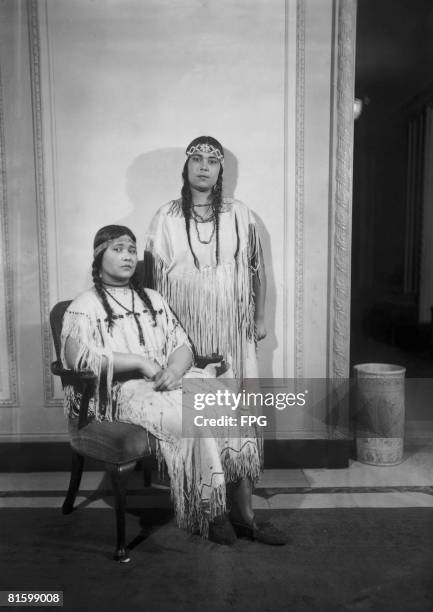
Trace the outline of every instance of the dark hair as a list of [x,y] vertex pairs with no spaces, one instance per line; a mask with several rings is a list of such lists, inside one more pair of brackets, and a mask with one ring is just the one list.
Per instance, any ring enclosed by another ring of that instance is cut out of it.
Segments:
[[217,149],[224,155],[224,150],[220,142],[214,138],[210,136],[199,136],[189,143],[185,151],[186,154],[190,149],[192,147],[196,146],[200,144],[207,144]]
[[[183,185],[181,191],[181,197],[182,209],[185,221],[186,230],[189,247],[193,257],[196,268],[199,268],[199,261],[192,247],[190,234],[191,214],[193,204],[191,190],[188,175],[188,167],[189,157],[184,164],[182,173]],[[217,266],[219,263],[219,236],[220,214],[222,206],[223,165],[221,163],[217,181],[213,188],[211,205],[215,221],[215,234],[216,240],[215,253]],[[194,139],[186,148],[186,152],[192,147],[201,144],[208,144],[218,149],[224,154],[223,146],[214,138],[210,136],[201,136]]]
[[[102,259],[106,249],[100,252],[94,258],[92,265],[92,277],[95,288],[102,302],[105,311],[107,315],[108,327],[108,331],[111,331],[114,323],[114,313],[108,301],[107,297],[100,274]],[[136,244],[136,237],[128,227],[119,225],[108,225],[98,230],[95,236],[93,244],[94,249],[108,240],[114,240],[123,236],[128,235]],[[134,276],[130,279],[129,284],[133,290],[135,290],[138,295],[150,312],[155,326],[156,324],[156,313],[149,297],[140,282]]]

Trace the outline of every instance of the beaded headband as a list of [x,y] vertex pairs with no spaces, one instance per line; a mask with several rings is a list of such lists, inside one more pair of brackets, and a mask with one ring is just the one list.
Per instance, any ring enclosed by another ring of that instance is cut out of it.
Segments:
[[[109,239],[100,244],[96,247],[94,248],[93,257],[96,258],[99,253],[100,253],[110,246],[110,245],[119,240],[120,236],[119,237],[111,239]],[[135,246],[136,244],[132,239],[130,236],[126,236],[126,240]]]
[[211,145],[207,143],[200,143],[191,147],[186,151],[186,155],[189,157],[194,154],[198,152],[210,154],[215,155],[216,158],[222,163],[224,159],[224,155],[220,149]]

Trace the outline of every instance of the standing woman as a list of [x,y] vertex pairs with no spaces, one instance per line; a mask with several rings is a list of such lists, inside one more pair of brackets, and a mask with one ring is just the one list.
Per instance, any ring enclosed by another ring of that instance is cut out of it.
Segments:
[[[182,174],[183,182],[181,197],[161,207],[152,220],[147,236],[144,256],[147,286],[152,286],[163,295],[178,318],[193,344],[196,364],[203,368],[212,363],[222,363],[215,373],[238,378],[258,378],[256,342],[265,337],[264,310],[266,282],[262,251],[255,219],[249,208],[238,200],[223,197],[224,149],[217,140],[209,136],[199,136],[188,145]],[[238,534],[244,534],[267,544],[283,544],[287,542],[287,536],[270,523],[256,525],[252,503],[252,489],[257,479],[248,474],[243,474],[227,483],[231,522]],[[243,439],[236,440],[236,453],[243,449]],[[238,511],[239,507],[243,509],[241,517]]]
[[153,280],[154,287],[165,297],[185,329],[195,348],[197,364],[204,365],[212,361],[224,361],[236,378],[258,378],[256,342],[265,336],[264,309],[266,282],[262,251],[255,219],[250,209],[238,200],[222,197],[224,154],[223,146],[211,136],[202,136],[193,140],[186,149],[187,158],[182,172],[183,182],[181,197],[161,207],[152,220],[146,239],[145,259],[147,272]]

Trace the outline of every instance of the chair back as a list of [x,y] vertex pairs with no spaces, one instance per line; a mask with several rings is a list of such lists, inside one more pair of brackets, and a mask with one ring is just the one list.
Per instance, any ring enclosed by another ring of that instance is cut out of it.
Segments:
[[56,353],[57,360],[60,361],[61,345],[61,336],[63,317],[67,308],[71,304],[71,300],[65,300],[57,303],[52,309],[50,313],[50,322],[53,339]]

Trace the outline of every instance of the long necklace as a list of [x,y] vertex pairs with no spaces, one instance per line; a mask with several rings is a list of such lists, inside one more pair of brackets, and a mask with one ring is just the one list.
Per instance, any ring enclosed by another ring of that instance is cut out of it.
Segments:
[[127,312],[130,315],[134,316],[135,321],[138,329],[139,339],[139,345],[144,346],[145,344],[143,332],[139,319],[140,313],[135,311],[135,299],[134,295],[135,293],[132,287],[129,287],[131,292],[132,298],[132,310],[128,308],[114,297],[107,289],[104,285],[103,287],[104,291],[111,297],[111,299]]
[[[209,244],[212,240],[216,230],[216,223],[214,211],[212,210],[211,214],[207,217],[201,215],[196,211],[195,211],[193,206],[192,210],[192,214],[196,230],[197,236],[200,243],[205,244]],[[207,223],[211,221],[213,225],[212,230],[210,237],[206,240],[201,238],[198,223]]]

